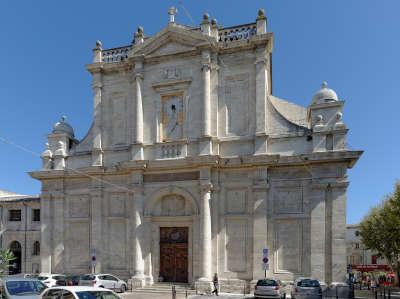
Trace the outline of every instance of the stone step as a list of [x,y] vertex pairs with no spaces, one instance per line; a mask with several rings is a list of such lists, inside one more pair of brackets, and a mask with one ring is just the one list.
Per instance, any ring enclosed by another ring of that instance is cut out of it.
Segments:
[[[142,293],[148,292],[149,293],[172,293],[172,284],[168,283],[158,283],[140,288],[133,289],[133,292]],[[195,291],[190,285],[186,284],[175,284],[174,283],[176,292],[180,294],[185,294],[187,290],[188,295],[189,294],[195,294]]]
[[[172,290],[171,289],[163,288],[154,288],[146,287],[144,288],[138,288],[131,291],[134,293],[156,293],[171,294],[172,292]],[[176,289],[176,293],[179,294],[185,294],[187,290],[183,289]],[[188,289],[187,291],[188,295],[192,295],[196,293],[195,290],[191,289]]]

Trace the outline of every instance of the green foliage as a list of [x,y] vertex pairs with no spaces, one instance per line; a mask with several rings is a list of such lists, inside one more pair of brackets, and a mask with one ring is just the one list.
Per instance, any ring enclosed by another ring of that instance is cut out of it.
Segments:
[[10,266],[10,262],[15,259],[15,257],[12,252],[8,249],[0,249],[0,276],[7,275]]
[[394,192],[386,197],[381,204],[371,210],[361,223],[360,233],[362,241],[367,248],[377,252],[379,256],[385,258],[393,270],[399,275],[400,269],[400,182],[396,183]]

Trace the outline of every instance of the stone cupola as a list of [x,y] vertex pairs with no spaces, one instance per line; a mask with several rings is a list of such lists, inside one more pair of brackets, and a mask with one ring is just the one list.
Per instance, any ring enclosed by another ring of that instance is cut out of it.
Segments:
[[65,169],[65,159],[67,156],[72,145],[77,142],[74,137],[74,131],[71,125],[66,122],[66,117],[62,116],[60,120],[54,124],[52,132],[48,136],[48,142],[46,146],[47,149],[43,152],[42,156],[43,164],[43,168],[48,169]]
[[308,118],[309,126],[313,133],[313,151],[318,152],[342,150],[346,150],[346,138],[347,130],[342,118],[342,110],[345,102],[339,99],[336,93],[333,89],[328,88],[328,84],[325,80],[322,84],[320,89],[313,95],[311,103],[308,109]]

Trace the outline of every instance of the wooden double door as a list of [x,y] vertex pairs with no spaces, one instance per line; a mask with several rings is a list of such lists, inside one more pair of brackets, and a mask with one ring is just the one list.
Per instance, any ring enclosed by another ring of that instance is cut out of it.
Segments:
[[160,276],[164,282],[175,282],[188,283],[188,227],[160,227]]

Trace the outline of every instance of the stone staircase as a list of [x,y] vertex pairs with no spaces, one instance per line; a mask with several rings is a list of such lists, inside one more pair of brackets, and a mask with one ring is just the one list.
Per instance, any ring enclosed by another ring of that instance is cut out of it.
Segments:
[[[152,285],[146,286],[144,287],[136,288],[131,291],[134,293],[157,293],[172,294],[172,283],[155,283]],[[178,294],[186,294],[186,291],[188,296],[190,295],[194,295],[196,292],[194,288],[191,285],[182,283],[174,283],[176,292]]]

